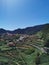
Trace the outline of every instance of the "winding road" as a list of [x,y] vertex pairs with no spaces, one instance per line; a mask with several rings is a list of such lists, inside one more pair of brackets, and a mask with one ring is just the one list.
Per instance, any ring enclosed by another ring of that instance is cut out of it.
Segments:
[[47,51],[45,49],[34,44],[30,44],[30,46],[32,46],[38,49],[43,53],[46,53],[47,55]]
[[[34,47],[40,50],[42,53],[46,53],[47,55],[47,48],[43,47],[38,46],[40,45],[33,44],[29,44],[29,45]],[[24,38],[25,37],[21,37],[17,40],[20,41],[18,40],[23,40]],[[49,49],[49,48],[48,47],[48,49]]]

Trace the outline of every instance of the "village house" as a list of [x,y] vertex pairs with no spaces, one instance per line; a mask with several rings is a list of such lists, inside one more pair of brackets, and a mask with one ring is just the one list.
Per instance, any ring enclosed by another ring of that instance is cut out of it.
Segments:
[[6,44],[10,47],[16,47],[16,44],[13,42],[9,42]]

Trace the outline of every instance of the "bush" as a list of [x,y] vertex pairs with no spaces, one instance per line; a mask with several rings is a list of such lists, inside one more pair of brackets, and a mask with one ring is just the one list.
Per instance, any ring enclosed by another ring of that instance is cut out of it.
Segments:
[[31,54],[36,50],[34,48],[30,48],[26,50],[25,53],[26,54],[30,55]]

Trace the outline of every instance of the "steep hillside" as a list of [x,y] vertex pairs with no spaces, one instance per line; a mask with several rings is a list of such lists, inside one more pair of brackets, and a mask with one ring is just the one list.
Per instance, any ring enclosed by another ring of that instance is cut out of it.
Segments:
[[40,38],[45,40],[49,39],[49,24],[45,24],[42,29],[43,30],[41,30],[37,33]]

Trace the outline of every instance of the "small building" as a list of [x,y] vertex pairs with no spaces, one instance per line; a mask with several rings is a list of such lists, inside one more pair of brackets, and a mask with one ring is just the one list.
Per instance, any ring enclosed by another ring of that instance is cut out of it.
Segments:
[[6,44],[10,47],[16,47],[16,44],[13,42],[9,42]]

